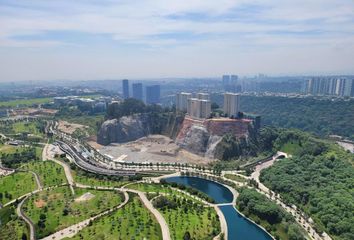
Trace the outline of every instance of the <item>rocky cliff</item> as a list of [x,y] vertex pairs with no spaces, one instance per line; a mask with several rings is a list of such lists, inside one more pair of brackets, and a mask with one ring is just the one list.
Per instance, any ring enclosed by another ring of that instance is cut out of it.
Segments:
[[172,139],[176,138],[180,127],[183,121],[183,116],[178,116],[177,117],[175,113],[168,112],[164,113],[157,113],[152,114],[146,113],[140,114],[136,114],[129,116],[125,116],[118,119],[107,120],[102,124],[100,129],[97,135],[97,142],[103,145],[107,145],[111,143],[122,143],[136,140],[142,137],[146,136],[150,134],[162,134],[172,138]]
[[218,119],[212,119],[200,120],[186,117],[183,122],[182,126],[176,138],[176,143],[183,148],[189,151],[199,155],[211,158],[215,158],[217,146],[221,141],[224,135],[229,134],[233,135],[237,138],[242,138],[247,139],[249,135],[249,129],[252,124],[252,120],[246,119],[230,119],[226,118]]
[[102,124],[100,129],[97,135],[97,142],[103,145],[107,145],[113,142],[120,143],[131,141],[133,141],[149,134],[149,122],[147,117],[143,115],[133,115],[128,117],[121,117],[119,120],[115,119],[106,121]]

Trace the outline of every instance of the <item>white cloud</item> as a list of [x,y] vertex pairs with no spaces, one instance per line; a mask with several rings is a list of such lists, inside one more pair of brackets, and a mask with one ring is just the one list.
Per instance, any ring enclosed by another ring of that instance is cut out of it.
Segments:
[[[240,0],[181,0],[177,1],[155,0],[125,0],[115,1],[111,0],[93,1],[81,0],[71,1],[67,0],[55,1],[39,0],[30,2],[23,0],[7,0],[0,4],[0,50],[6,52],[6,56],[0,56],[0,65],[4,66],[9,64],[6,59],[10,53],[13,60],[23,57],[36,69],[49,64],[45,59],[60,59],[59,63],[66,58],[76,59],[77,72],[61,68],[62,64],[56,63],[46,77],[60,75],[67,70],[74,78],[91,64],[85,60],[89,56],[107,59],[105,67],[93,60],[99,69],[89,75],[99,78],[108,72],[117,76],[121,73],[135,75],[127,70],[141,68],[147,73],[159,75],[160,67],[153,70],[151,65],[157,62],[164,67],[165,74],[178,75],[186,69],[186,75],[198,75],[205,71],[208,76],[237,66],[244,66],[236,70],[244,73],[259,72],[256,67],[265,72],[282,71],[289,68],[280,65],[288,63],[291,68],[306,72],[312,66],[317,69],[322,63],[323,71],[353,71],[354,47],[354,2],[350,0],[301,0],[297,1],[287,0]],[[94,36],[102,34],[107,41],[113,41],[112,45],[103,46],[89,41],[84,43],[67,38],[72,33],[84,33]],[[20,73],[13,71],[15,66],[0,70],[0,79],[14,78],[35,77],[35,73],[27,67]],[[285,56],[294,56],[298,59],[306,60],[308,56],[322,58],[307,64],[295,64]],[[53,33],[62,32],[61,38],[55,35],[48,39],[40,37],[49,31]],[[26,48],[38,48],[37,55],[27,52]],[[114,66],[119,63],[127,66],[123,69],[117,70]],[[90,53],[82,53],[84,48]],[[174,65],[169,67],[165,64],[170,63]],[[187,59],[193,59],[187,65]],[[59,50],[61,57],[56,57]],[[342,61],[341,54],[347,61]],[[172,69],[176,65],[180,69]],[[237,59],[231,64],[232,59]]]

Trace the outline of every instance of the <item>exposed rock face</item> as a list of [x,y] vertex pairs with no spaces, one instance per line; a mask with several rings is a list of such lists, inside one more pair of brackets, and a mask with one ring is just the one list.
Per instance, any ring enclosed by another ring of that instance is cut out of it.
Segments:
[[209,134],[205,127],[198,125],[192,125],[186,134],[185,137],[177,139],[177,144],[181,146],[183,148],[193,153],[199,154],[203,154],[206,152],[210,135]]
[[147,117],[143,115],[132,115],[134,116],[123,117],[118,120],[117,119],[109,120],[105,121],[102,125],[98,133],[97,138],[97,142],[103,145],[107,145],[113,142],[120,143],[136,140],[149,134],[149,126],[148,122],[149,122]]
[[194,119],[186,117],[183,122],[182,126],[176,139],[176,143],[183,148],[187,150],[196,154],[210,158],[215,158],[215,151],[217,146],[220,142],[225,134],[232,134],[239,138],[247,138],[249,133],[248,128],[253,121],[246,119],[234,120],[236,119],[208,119],[204,120]]

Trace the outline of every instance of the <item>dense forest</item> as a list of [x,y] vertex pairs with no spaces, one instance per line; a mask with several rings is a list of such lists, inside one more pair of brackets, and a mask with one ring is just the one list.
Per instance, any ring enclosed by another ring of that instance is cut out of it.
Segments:
[[[332,134],[348,137],[354,140],[354,100],[320,100],[312,98],[292,98],[264,96],[260,97],[250,96],[241,96],[241,110],[248,113],[253,113],[261,115],[263,125],[270,125],[278,127],[291,128],[296,128],[322,136],[326,136]],[[222,106],[223,95],[213,95],[211,100]]]
[[20,164],[28,162],[34,160],[39,160],[39,159],[36,152],[36,148],[34,147],[25,147],[20,150],[21,151],[16,150],[16,152],[12,153],[0,153],[0,158],[4,166],[10,168],[15,168],[19,167]]
[[295,219],[291,215],[287,213],[279,206],[275,203],[269,200],[263,195],[257,192],[256,190],[247,188],[240,188],[239,191],[239,196],[237,200],[237,207],[241,212],[254,221],[258,224],[260,224],[277,239],[302,240],[306,239],[305,235],[295,221]]
[[282,132],[273,143],[274,148],[281,149],[293,155],[291,158],[278,161],[271,167],[261,172],[260,180],[271,189],[280,194],[284,201],[290,204],[295,204],[299,207],[314,220],[318,229],[324,230],[336,239],[341,239],[345,240],[354,239],[354,177],[354,155],[343,150],[337,146],[314,138],[309,135],[294,131]]

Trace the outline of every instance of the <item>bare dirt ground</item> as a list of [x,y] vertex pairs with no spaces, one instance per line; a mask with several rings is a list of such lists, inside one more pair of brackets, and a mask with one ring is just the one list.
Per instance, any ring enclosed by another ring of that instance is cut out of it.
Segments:
[[135,141],[122,144],[114,143],[107,146],[99,145],[95,143],[90,143],[91,146],[99,150],[102,154],[106,154],[111,156],[116,159],[123,155],[128,155],[124,160],[126,162],[144,163],[148,162],[157,163],[176,163],[203,164],[207,164],[215,160],[206,158],[189,152],[180,148],[180,147],[175,144],[173,140],[165,136],[161,135],[149,135],[148,137],[144,137],[139,139]]
[[34,202],[34,203],[37,208],[41,208],[45,206],[46,204],[46,202],[44,200],[40,199]]
[[72,134],[75,130],[79,129],[83,130],[88,127],[80,124],[71,123],[64,121],[60,120],[59,123],[58,128],[59,130],[68,134]]

